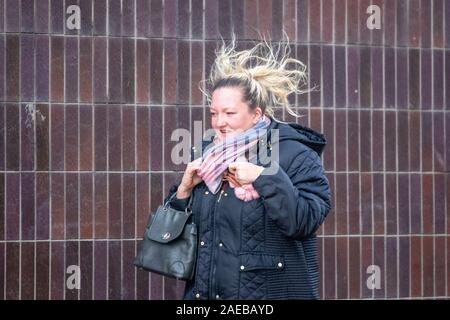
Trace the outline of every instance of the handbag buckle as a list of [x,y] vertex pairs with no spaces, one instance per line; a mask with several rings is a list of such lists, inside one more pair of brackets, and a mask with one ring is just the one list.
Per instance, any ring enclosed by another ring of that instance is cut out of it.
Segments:
[[168,232],[166,232],[166,233],[162,235],[162,239],[165,240],[169,239],[171,236],[172,235]]

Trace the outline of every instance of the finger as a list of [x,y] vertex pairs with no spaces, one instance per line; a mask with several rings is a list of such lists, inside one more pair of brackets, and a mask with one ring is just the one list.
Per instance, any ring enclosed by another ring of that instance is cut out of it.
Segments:
[[230,175],[227,176],[227,180],[231,182],[239,187],[241,187],[241,183],[238,181],[237,180],[234,176],[230,174]]
[[190,162],[189,162],[187,166],[190,167],[201,164],[201,158],[197,158],[199,159],[194,160]]
[[188,174],[192,176],[193,175],[197,172],[199,168],[190,167],[187,171]]
[[237,163],[230,163],[228,167],[228,170],[232,173],[234,173],[236,171],[237,167]]
[[234,175],[230,175],[231,179],[232,179],[238,183],[240,184],[240,183],[237,178],[236,175],[237,174],[232,174]]

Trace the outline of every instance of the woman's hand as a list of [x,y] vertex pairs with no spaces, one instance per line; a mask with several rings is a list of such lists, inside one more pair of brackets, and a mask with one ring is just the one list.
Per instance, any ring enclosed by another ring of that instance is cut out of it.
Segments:
[[187,164],[181,183],[178,187],[176,197],[179,199],[184,199],[189,197],[191,193],[193,188],[203,180],[197,175],[197,171],[200,167],[201,163],[201,157]]
[[247,162],[234,162],[229,165],[228,169],[230,173],[234,175],[235,180],[242,185],[247,184],[251,184],[257,179],[264,169],[264,167],[260,166]]

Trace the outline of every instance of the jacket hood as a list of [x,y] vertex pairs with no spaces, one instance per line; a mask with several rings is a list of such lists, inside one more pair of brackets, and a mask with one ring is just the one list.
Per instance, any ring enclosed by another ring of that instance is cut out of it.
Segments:
[[271,127],[275,129],[279,129],[279,141],[288,140],[293,140],[298,141],[315,151],[319,156],[321,155],[327,143],[327,142],[323,134],[317,132],[310,128],[301,125],[296,123],[289,123],[281,122],[272,118],[271,117],[272,123]]

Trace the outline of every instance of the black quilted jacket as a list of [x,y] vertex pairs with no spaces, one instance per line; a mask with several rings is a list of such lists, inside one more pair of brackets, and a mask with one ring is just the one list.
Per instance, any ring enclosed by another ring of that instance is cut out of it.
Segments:
[[[279,129],[279,162],[271,163],[277,173],[270,175],[260,175],[253,184],[261,198],[247,202],[242,201],[235,197],[234,190],[227,185],[223,185],[223,190],[215,195],[210,192],[204,183],[199,184],[192,193],[194,218],[199,228],[199,242],[195,276],[186,284],[185,299],[317,299],[319,279],[317,256],[317,242],[315,232],[324,220],[330,208],[330,193],[328,181],[324,174],[320,156],[326,142],[323,136],[308,128],[295,124],[287,124],[272,120],[269,129]],[[183,211],[188,199],[173,199],[170,205]],[[168,197],[176,191],[176,186],[173,186]]]

